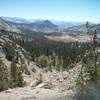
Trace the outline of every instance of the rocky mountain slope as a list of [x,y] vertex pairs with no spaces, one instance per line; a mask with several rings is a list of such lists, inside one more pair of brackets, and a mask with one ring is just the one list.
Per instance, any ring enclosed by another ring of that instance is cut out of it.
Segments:
[[[47,71],[46,72],[45,68],[39,68],[36,64],[36,63],[31,61],[30,58],[31,60],[29,53],[23,48],[14,41],[10,36],[13,35],[13,36],[21,38],[21,34],[20,33],[16,33],[8,32],[7,34],[7,31],[1,30],[0,33],[0,58],[6,66],[10,73],[10,70],[12,61],[13,60],[8,58],[11,57],[12,57],[13,51],[12,53],[10,52],[8,53],[7,50],[8,48],[8,52],[13,46],[14,51],[15,49],[16,57],[16,65],[19,67],[21,67],[22,64],[24,70],[23,70],[22,74],[23,78],[26,83],[27,84],[23,87],[9,88],[9,89],[2,92],[0,92],[0,99],[3,100],[14,100],[12,99],[19,100],[46,100],[44,99],[52,100],[50,99],[57,100],[63,100],[70,99],[70,100],[74,98],[75,94],[75,90],[76,82],[78,75],[80,71],[80,64],[77,64],[76,67],[73,68],[68,71],[59,72],[54,69],[53,68],[53,72]],[[10,54],[10,55],[8,57],[8,54]],[[8,46],[9,44],[9,48]],[[18,55],[18,59],[17,57]],[[23,64],[22,62],[23,60]]]
[[[0,93],[0,98],[3,100],[14,100],[12,99],[19,100],[52,100],[50,99],[55,100],[74,100],[75,95],[76,91],[75,88],[76,84],[75,82],[77,79],[80,68],[80,65],[76,65],[78,66],[76,67],[71,70],[68,71],[70,72],[65,71],[62,73],[56,72],[58,71],[53,71],[52,73],[50,72],[44,72],[43,68],[42,70],[41,68],[40,72],[37,72],[31,75],[26,77],[27,81],[27,86],[21,88],[9,89],[5,91],[1,92]],[[39,84],[40,78],[41,80],[41,81]],[[41,78],[40,77],[41,74]]]
[[11,17],[0,17],[0,29],[6,29],[7,31],[20,32],[26,32],[24,33],[29,32],[34,32],[32,31],[41,32],[49,33],[56,32],[63,32],[61,33],[65,32],[65,30],[69,27],[77,26],[82,24],[83,23],[73,22],[67,22],[61,21],[47,20],[29,20],[21,18]]
[[17,33],[22,32],[26,32],[24,33],[29,32],[34,32],[32,31],[40,32],[38,31],[48,33],[56,32],[58,29],[57,30],[57,25],[54,24],[48,20],[34,22],[32,23],[28,23],[24,21],[23,23],[23,21],[20,23],[19,23],[15,21],[7,20],[6,18],[0,17],[0,29],[4,29],[8,31],[19,32]]
[[[38,28],[44,32],[48,33],[48,26],[51,30],[49,32],[55,27],[56,28],[57,26],[53,24],[49,21],[47,20],[43,22],[40,22],[28,24],[22,24],[6,21],[1,18],[0,21],[0,65],[1,63],[0,69],[3,65],[7,70],[8,68],[7,74],[8,79],[10,78],[11,70],[12,66],[17,66],[16,68],[20,69],[17,75],[13,75],[16,76],[20,74],[19,72],[21,71],[22,76],[24,81],[24,83],[23,87],[17,86],[16,87],[12,86],[7,87],[3,87],[4,91],[2,91],[2,84],[2,80],[0,80],[1,84],[0,91],[0,99],[3,100],[51,100],[76,100],[75,98],[77,90],[76,89],[77,85],[76,84],[82,67],[82,63],[80,63],[81,57],[80,55],[74,55],[78,53],[75,50],[79,50],[80,46],[76,42],[74,50],[74,51],[71,52],[71,56],[72,58],[68,61],[74,61],[73,57],[74,58],[78,58],[76,62],[70,62],[70,64],[67,68],[65,64],[66,70],[62,71],[62,66],[63,64],[64,65],[62,57],[63,52],[61,52],[61,58],[59,58],[58,60],[58,56],[55,56],[56,52],[53,51],[53,56],[48,56],[48,58],[42,54],[41,49],[44,50],[46,49],[46,46],[54,44],[55,43],[50,41],[43,36],[46,34],[41,35],[41,32],[37,33],[35,31],[34,35],[28,34],[20,33],[25,31],[27,33],[31,30],[32,32],[34,27],[37,29]],[[39,63],[33,62],[33,54],[32,56],[30,55],[35,53],[34,52],[30,53],[27,49],[27,48],[32,46],[33,44],[39,49],[34,49],[30,48],[31,50],[29,51],[35,51],[36,54],[40,53],[40,59],[38,56],[34,55],[35,59],[35,62],[38,58]],[[74,43],[69,44],[69,49],[65,48],[68,45],[63,44],[61,41],[60,47],[61,47],[61,45],[66,46],[62,48],[68,52],[67,56],[65,55],[64,57],[67,57],[70,52],[69,53],[70,46],[73,47]],[[84,33],[86,32],[85,24],[83,32],[81,28],[71,30],[70,28],[70,32],[75,32]],[[45,61],[47,61],[47,64],[49,64],[52,70],[48,70],[49,67],[45,68],[44,65],[46,64]],[[93,29],[95,29],[99,30],[99,25],[95,25],[97,26],[92,26]],[[62,36],[61,38],[65,40],[66,37],[68,41],[68,37]],[[60,43],[60,42],[56,42],[56,43],[53,48],[57,48],[57,43]],[[59,66],[59,59],[60,59],[62,65]],[[52,59],[54,59],[56,65],[52,66],[54,63]],[[44,66],[40,66],[41,60],[43,65]],[[84,53],[83,53],[79,51],[84,57]],[[56,37],[55,39],[56,41],[59,37]],[[31,41],[34,41],[30,43],[32,44],[27,44]],[[45,52],[49,53],[48,52],[48,48]],[[42,43],[46,42],[47,44],[47,45]],[[68,59],[64,58],[66,62]],[[36,38],[39,41],[35,41]],[[58,71],[56,67],[60,67],[58,69]],[[3,86],[5,83],[6,84],[4,80]],[[26,44],[26,49],[24,48],[25,46]],[[54,49],[51,49],[51,53],[52,51]],[[6,73],[5,70],[3,73]],[[39,44],[40,42],[43,44]],[[82,46],[85,46],[85,42],[84,45]],[[46,60],[45,59],[42,58],[46,58]],[[81,38],[83,37],[78,37]],[[87,46],[88,48],[88,43]],[[37,46],[39,45],[40,47]],[[14,63],[12,62],[15,61]],[[5,76],[4,74],[2,75]],[[19,82],[19,77],[18,80]]]
[[[70,35],[74,34],[72,35],[86,34],[86,25],[83,23],[67,22],[62,21],[60,22],[61,21],[47,20],[27,20],[22,18],[18,18],[4,17],[0,17],[0,29],[4,29],[8,31],[11,31],[21,33],[21,32],[24,33],[31,33],[35,31],[36,32],[52,33],[54,32],[59,33],[59,32],[62,33]],[[97,24],[91,24],[91,27],[90,25],[91,30],[92,30],[96,29],[98,33],[100,32],[99,27],[100,25],[99,24],[95,25]]]
[[[68,31],[67,29],[66,33],[75,35],[79,35],[79,34],[83,35],[86,34],[84,35],[88,34],[85,32],[87,31],[86,24],[82,24],[84,25],[80,25],[68,28]],[[93,33],[94,30],[96,30],[98,35],[100,32],[100,24],[90,24],[89,29],[90,27],[90,34]]]

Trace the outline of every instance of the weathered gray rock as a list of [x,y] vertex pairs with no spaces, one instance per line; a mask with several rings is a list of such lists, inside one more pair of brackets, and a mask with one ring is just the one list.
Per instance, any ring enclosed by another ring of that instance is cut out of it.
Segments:
[[48,89],[52,89],[53,85],[49,83],[43,83],[39,84],[36,88],[43,88]]
[[30,85],[31,87],[35,87],[41,83],[41,81],[39,80],[34,80]]
[[4,92],[6,93],[11,93],[12,91],[13,90],[9,88],[9,89]]

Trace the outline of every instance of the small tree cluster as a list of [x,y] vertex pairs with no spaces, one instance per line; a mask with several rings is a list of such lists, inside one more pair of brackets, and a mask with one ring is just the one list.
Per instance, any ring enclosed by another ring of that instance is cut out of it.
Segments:
[[11,64],[10,76],[11,84],[12,87],[18,87],[16,86],[20,87],[24,85],[23,77],[22,76],[22,72],[20,67],[17,67],[15,60],[13,60]]
[[7,66],[6,67],[1,59],[0,60],[0,91],[7,89],[8,89],[9,85],[9,78],[8,75],[9,77]]
[[88,36],[90,34],[92,35],[91,42],[90,40],[91,44],[90,49],[88,50],[86,50],[86,52],[84,56],[82,58],[82,62],[81,60],[82,64],[82,65],[79,76],[77,80],[78,90],[77,96],[77,100],[86,100],[84,99],[88,100],[89,99],[85,99],[89,97],[90,96],[86,94],[91,90],[88,90],[88,83],[91,81],[92,82],[96,81],[94,82],[97,82],[97,76],[98,78],[97,72],[97,68],[98,70],[97,65],[98,67],[97,62],[98,57],[97,52],[97,34],[96,30],[92,32],[94,33],[92,34],[90,33],[90,29],[88,21],[86,24],[87,32]]
[[7,43],[5,43],[3,47],[4,51],[5,51],[6,57],[9,61],[12,61],[16,55],[16,53],[14,47]]

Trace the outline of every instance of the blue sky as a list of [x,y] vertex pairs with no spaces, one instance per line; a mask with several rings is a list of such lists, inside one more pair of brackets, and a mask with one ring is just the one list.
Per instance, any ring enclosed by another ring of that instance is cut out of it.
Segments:
[[77,22],[84,21],[88,21],[86,20],[93,22],[100,22],[100,0],[0,0],[0,16],[11,17],[18,17],[30,19],[52,19],[56,20],[73,21]]

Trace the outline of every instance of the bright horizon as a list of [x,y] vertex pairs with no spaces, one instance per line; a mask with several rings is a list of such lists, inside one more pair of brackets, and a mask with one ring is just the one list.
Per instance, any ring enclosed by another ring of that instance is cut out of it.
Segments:
[[93,22],[100,23],[100,0],[0,0],[0,16],[9,17],[18,17],[28,19],[49,19],[65,21],[79,22],[83,22],[88,21]]

